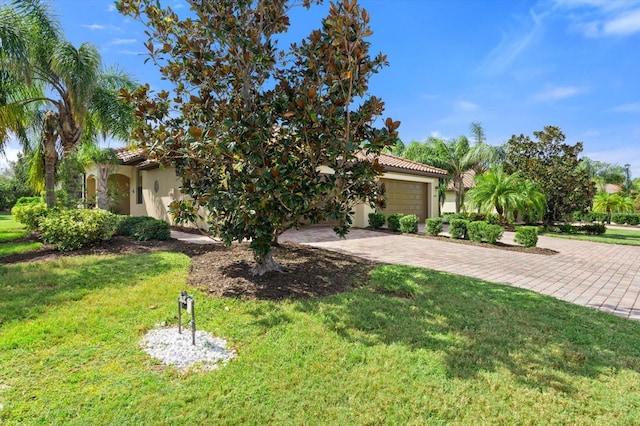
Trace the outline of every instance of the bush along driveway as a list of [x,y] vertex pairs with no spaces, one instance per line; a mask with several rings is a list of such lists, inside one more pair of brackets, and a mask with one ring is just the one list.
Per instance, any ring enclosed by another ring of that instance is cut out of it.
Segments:
[[[569,302],[597,309],[634,320],[640,320],[640,247],[618,245],[543,237],[539,238],[538,246],[557,251],[554,256],[507,251],[466,245],[430,239],[358,229],[352,229],[345,240],[340,240],[329,227],[311,227],[296,231],[289,231],[281,236],[280,241],[292,241],[358,256],[367,259],[382,262],[423,267],[506,284],[530,290]],[[513,233],[505,232],[503,241],[509,243],[513,241]]]

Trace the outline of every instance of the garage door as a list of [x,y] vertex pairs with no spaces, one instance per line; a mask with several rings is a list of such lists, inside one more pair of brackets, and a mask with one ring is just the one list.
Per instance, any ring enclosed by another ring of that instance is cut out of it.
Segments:
[[385,183],[386,188],[387,206],[382,212],[386,215],[394,213],[413,214],[417,215],[421,221],[425,220],[427,216],[427,183],[410,182],[386,179],[381,179],[381,182]]

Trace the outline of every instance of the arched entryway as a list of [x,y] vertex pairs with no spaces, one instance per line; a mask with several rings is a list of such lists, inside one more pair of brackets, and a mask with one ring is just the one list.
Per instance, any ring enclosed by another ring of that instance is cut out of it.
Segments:
[[86,193],[85,198],[88,208],[93,208],[96,204],[96,192],[97,184],[95,175],[91,174],[86,177]]
[[109,205],[111,210],[119,214],[128,215],[130,214],[130,178],[121,174],[113,174],[108,177],[107,182]]

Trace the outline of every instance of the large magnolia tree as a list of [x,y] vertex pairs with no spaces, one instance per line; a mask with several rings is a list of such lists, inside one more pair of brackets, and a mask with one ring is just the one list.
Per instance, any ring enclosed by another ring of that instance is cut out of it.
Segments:
[[565,143],[565,136],[559,127],[553,126],[545,126],[544,130],[533,132],[536,141],[525,135],[513,135],[507,143],[507,155],[504,167],[507,173],[513,173],[517,172],[523,177],[537,184],[546,197],[547,203],[544,219],[546,224],[551,225],[555,222],[564,220],[574,211],[585,211],[590,207],[595,191],[595,187],[588,173],[580,166],[581,162],[578,156],[582,150],[582,143],[578,142],[573,145]]
[[192,10],[184,20],[169,8],[161,9],[155,0],[122,0],[117,3],[118,10],[145,23],[150,37],[146,47],[164,76],[176,85],[171,92],[151,93],[147,86],[127,95],[136,102],[138,116],[147,123],[135,135],[150,156],[165,164],[174,166],[183,183],[181,189],[187,197],[171,204],[171,210],[179,221],[193,221],[204,210],[208,230],[228,244],[249,238],[257,265],[253,270],[256,275],[281,268],[271,256],[271,246],[285,229],[328,219],[337,221],[336,232],[344,237],[350,225],[349,211],[361,200],[376,206],[384,203],[383,190],[375,181],[381,170],[375,156],[396,141],[398,123],[388,118],[381,129],[374,124],[383,111],[383,101],[368,94],[368,79],[386,65],[385,55],[370,56],[369,15],[354,0],[331,4],[326,19],[301,42],[290,46],[281,46],[278,41],[289,26],[288,11],[298,3],[311,8],[311,1],[258,0],[248,1],[227,0],[189,1]]

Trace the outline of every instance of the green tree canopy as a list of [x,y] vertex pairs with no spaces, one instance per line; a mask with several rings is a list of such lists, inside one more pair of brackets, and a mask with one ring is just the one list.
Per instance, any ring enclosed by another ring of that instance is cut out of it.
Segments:
[[520,177],[518,173],[506,174],[500,166],[496,166],[479,175],[474,176],[476,186],[470,189],[467,193],[470,203],[486,214],[491,213],[495,210],[498,214],[502,223],[514,221],[519,214],[528,219],[532,220],[541,218],[545,208],[545,196],[538,190],[536,185]]
[[508,142],[506,158],[504,166],[505,172],[510,173],[518,172],[521,176],[537,184],[546,197],[547,205],[544,217],[545,223],[550,224],[563,220],[575,210],[586,211],[591,205],[595,189],[589,175],[580,166],[578,155],[582,150],[582,143],[578,142],[574,145],[564,143],[565,137],[560,128],[553,126],[546,126],[543,131],[534,132],[535,140],[521,134],[520,136],[513,135]]
[[607,214],[607,223],[610,224],[611,222],[612,213],[628,213],[634,211],[634,201],[630,198],[625,197],[619,194],[610,194],[606,192],[598,192],[593,199],[593,211],[605,213]]
[[94,140],[100,132],[124,138],[134,123],[132,108],[119,98],[119,89],[124,88],[133,89],[134,85],[129,76],[116,68],[104,69],[98,49],[88,42],[75,47],[64,38],[58,21],[47,2],[40,0],[15,0],[11,6],[0,6],[0,43],[2,47],[0,58],[3,70],[0,74],[0,147],[12,133],[21,138],[28,122],[40,128],[43,149],[39,151],[44,157],[45,167],[37,170],[44,170],[47,195],[47,203],[51,206],[54,201],[54,175],[58,152],[69,153],[75,151],[82,140]]
[[[303,40],[286,48],[279,47],[279,40],[289,25],[288,11],[300,1],[250,1],[214,0],[191,3],[191,18],[182,19],[169,8],[163,10],[152,0],[120,0],[116,6],[123,14],[139,18],[149,29],[150,39],[145,45],[167,79],[176,85],[171,92],[151,93],[146,86],[130,95],[137,105],[137,115],[147,123],[135,135],[149,155],[165,164],[174,166],[183,183],[181,190],[190,198],[172,203],[171,209],[178,220],[195,220],[198,212],[205,211],[208,230],[227,243],[249,239],[257,264],[253,273],[260,274],[280,268],[271,255],[271,246],[279,234],[289,228],[330,219],[337,221],[336,232],[342,236],[348,231],[352,206],[363,201],[378,206],[385,201],[376,181],[381,171],[375,156],[396,142],[399,123],[387,118],[383,129],[373,125],[385,106],[380,99],[368,94],[370,77],[388,63],[384,55],[370,56],[369,14],[354,1],[331,3],[327,18]],[[305,7],[311,7],[310,1],[303,1]]]
[[[463,181],[464,173],[476,169],[481,170],[493,160],[495,152],[491,146],[481,141],[484,135],[480,133],[480,142],[472,146],[466,136],[461,136],[456,139],[445,140],[430,136],[424,143],[412,142],[403,150],[402,156],[413,161],[431,165],[446,170],[449,174],[449,178],[443,180],[440,186],[441,190],[440,197],[441,203],[449,180],[453,183],[456,210],[457,214],[463,205],[465,190]],[[473,123],[478,126],[478,123]]]

